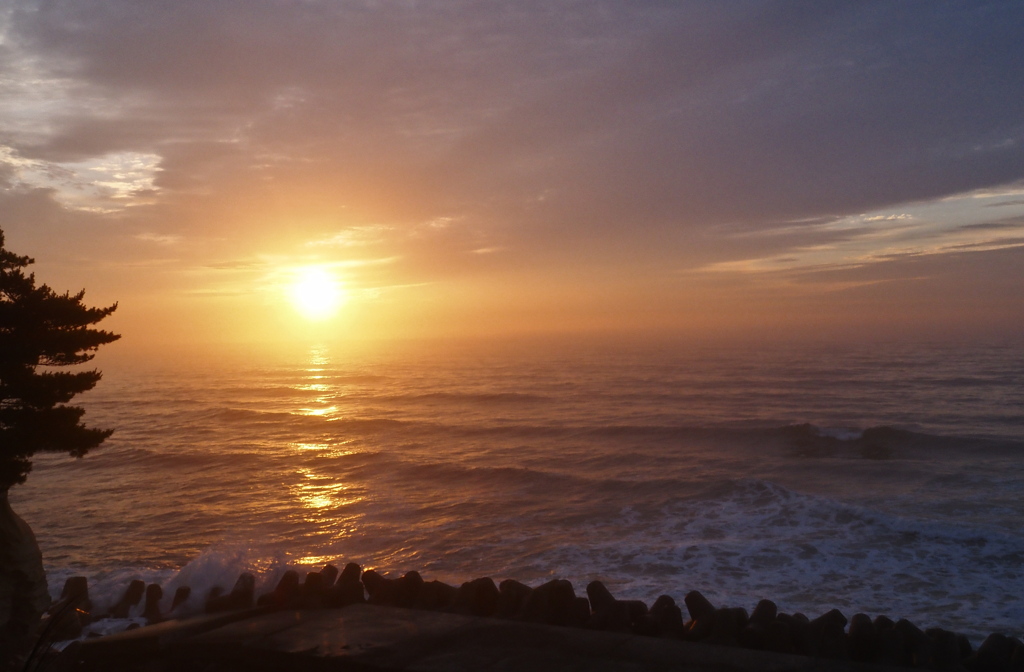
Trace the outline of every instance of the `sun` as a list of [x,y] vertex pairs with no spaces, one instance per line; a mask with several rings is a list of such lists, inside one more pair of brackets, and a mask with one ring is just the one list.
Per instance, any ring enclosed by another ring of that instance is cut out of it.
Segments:
[[295,270],[295,278],[290,288],[290,297],[296,309],[307,318],[313,320],[321,320],[333,316],[344,302],[345,298],[345,293],[338,279],[328,270],[322,267],[306,267]]

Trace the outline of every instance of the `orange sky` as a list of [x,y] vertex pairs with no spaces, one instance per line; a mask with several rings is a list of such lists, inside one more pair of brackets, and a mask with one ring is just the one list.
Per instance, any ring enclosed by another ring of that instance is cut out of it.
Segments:
[[[890,5],[741,3],[448,3],[279,2],[157,3],[144,9],[129,0],[16,2],[0,13],[0,221],[11,250],[36,257],[38,277],[61,290],[85,287],[93,304],[121,303],[109,326],[123,333],[125,347],[178,344],[497,337],[538,334],[703,338],[976,338],[1024,334],[1024,98],[1024,50],[1015,29],[1024,17],[1020,3]],[[345,299],[329,319],[308,320],[290,295],[296,272],[313,265],[335,275]]]

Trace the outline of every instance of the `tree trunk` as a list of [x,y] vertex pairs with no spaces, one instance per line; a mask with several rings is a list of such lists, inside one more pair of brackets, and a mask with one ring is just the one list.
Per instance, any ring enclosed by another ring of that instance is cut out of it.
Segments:
[[49,607],[50,599],[40,549],[30,528],[10,507],[7,489],[0,489],[0,669],[31,646],[43,612]]

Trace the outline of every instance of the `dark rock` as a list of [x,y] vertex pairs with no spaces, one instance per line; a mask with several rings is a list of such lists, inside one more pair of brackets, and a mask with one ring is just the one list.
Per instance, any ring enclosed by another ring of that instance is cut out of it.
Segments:
[[581,628],[585,626],[586,620],[585,614],[578,608],[580,604],[570,581],[566,580],[554,580],[549,604],[552,608],[552,614],[554,615],[553,624],[558,625]]
[[[83,634],[85,625],[76,610],[72,609],[58,612],[54,610],[64,607],[67,603],[62,600],[51,605],[48,628],[52,628],[53,638],[56,641],[79,638]],[[3,636],[0,634],[0,646],[3,642]],[[3,660],[2,650],[0,650],[0,660]]]
[[755,624],[766,625],[770,622],[775,620],[778,614],[777,605],[771,600],[763,599],[758,602],[750,616],[750,623]]
[[655,637],[660,634],[660,630],[657,626],[657,623],[651,618],[647,607],[647,603],[638,599],[625,599],[621,602],[626,605],[626,613],[628,614],[630,622],[630,630],[635,634],[647,637]]
[[30,653],[36,631],[43,615],[51,603],[40,549],[32,530],[10,507],[7,488],[0,488],[0,666],[4,666],[11,657]]
[[296,605],[300,608],[319,608],[325,606],[326,594],[323,576],[318,572],[309,572],[305,576],[299,590],[299,595]]
[[680,607],[676,604],[673,598],[667,595],[660,595],[650,609],[650,616],[658,626],[659,636],[677,638],[682,637],[684,624]]
[[177,588],[173,597],[170,609],[170,612],[175,612],[179,607],[187,602],[191,594],[191,587],[187,586],[181,586]]
[[687,641],[704,641],[713,632],[715,615],[713,611],[711,614],[700,619],[692,619],[686,622],[684,626],[683,639]]
[[257,605],[275,608],[286,608],[297,603],[300,592],[300,586],[298,574],[295,570],[289,570],[284,573],[273,591],[263,595],[257,600]]
[[809,620],[804,614],[797,612],[791,616],[788,622],[790,629],[794,652],[801,655],[808,656],[818,656],[819,647],[819,643]]
[[512,579],[503,580],[499,585],[499,596],[495,615],[501,618],[514,618],[521,613],[525,602],[532,589],[528,586]]
[[255,592],[255,578],[251,573],[245,572],[240,575],[235,584],[230,594],[236,598],[240,603],[244,603],[245,607],[251,607]]
[[629,605],[615,598],[601,581],[595,580],[588,584],[586,590],[590,613],[585,621],[585,627],[602,631],[631,632],[635,618]]
[[600,629],[609,630],[626,631],[645,636],[658,636],[660,633],[656,622],[649,617],[647,605],[643,602],[638,600],[616,600],[610,605],[606,605],[599,614],[607,614],[608,622]]
[[616,601],[608,589],[601,581],[596,580],[590,582],[585,589],[588,597],[592,612],[597,613],[607,608]]
[[346,582],[356,581],[356,582],[360,581],[362,571],[360,566],[356,563],[350,562],[344,568],[338,580]]
[[777,618],[778,619],[768,622],[765,626],[763,649],[769,651],[780,653],[792,653],[794,649],[791,627],[791,622]]
[[411,571],[395,580],[394,587],[395,592],[394,595],[395,605],[401,607],[411,608],[416,602],[419,592],[424,584],[423,580],[419,573],[415,571]]
[[428,582],[424,582],[418,593],[413,608],[436,611],[448,609],[453,603],[458,589],[454,587],[436,580]]
[[928,663],[928,669],[937,670],[943,672],[957,672],[964,669],[961,663],[960,649],[956,633],[939,628],[930,628],[924,632],[932,642],[931,659]]
[[330,607],[340,607],[365,602],[364,586],[360,581],[357,574],[354,580],[351,574],[347,576],[343,573],[336,583],[330,588],[325,591],[323,598],[324,605]]
[[815,619],[811,622],[816,630],[823,633],[834,634],[843,633],[849,620],[837,609],[833,609]]
[[992,633],[982,642],[977,651],[979,658],[993,662],[1008,662],[1013,652],[1014,644],[1013,640],[1009,637],[1001,633]]
[[605,603],[600,610],[594,611],[587,620],[585,627],[596,630],[616,632],[632,632],[630,608],[625,602],[614,600],[609,603]]
[[738,634],[737,638],[739,646],[750,649],[759,650],[767,648],[768,632],[770,624],[774,623],[778,613],[776,604],[770,600],[764,599],[759,601],[750,617],[749,622]]
[[362,576],[362,583],[365,588],[368,597],[367,601],[371,604],[375,604],[387,606],[395,606],[397,595],[397,588],[395,584],[395,580],[384,577],[373,570],[366,570]]
[[161,586],[157,584],[151,584],[146,588],[145,595],[145,601],[143,613],[142,615],[150,625],[161,622],[164,618],[160,611],[159,603],[163,596],[163,590]]
[[500,593],[498,588],[490,577],[483,577],[462,584],[455,596],[452,607],[456,613],[480,616],[491,616],[496,612]]
[[570,582],[563,579],[555,579],[539,586],[531,591],[524,601],[521,614],[523,620],[562,626],[577,626],[581,627],[585,624],[575,620],[577,616],[574,606],[576,595]]
[[61,599],[72,598],[79,598],[81,601],[78,608],[87,611],[91,611],[91,604],[89,599],[88,582],[87,577],[77,576],[67,578],[65,582],[60,597]]
[[521,620],[536,622],[547,622],[548,618],[549,607],[548,603],[550,598],[551,588],[546,582],[537,588],[531,590],[524,600],[518,616]]
[[910,666],[910,656],[902,633],[895,628],[895,623],[890,619],[884,616],[877,616],[873,622],[875,634],[875,648],[873,662],[881,665],[898,666]]
[[308,572],[304,579],[300,591],[304,596],[314,596],[319,595],[323,592],[324,586],[324,581],[322,575],[318,572]]
[[873,660],[875,656],[876,636],[875,627],[870,617],[862,613],[857,613],[850,619],[849,633],[850,655],[852,660],[860,662],[868,662]]
[[297,572],[294,570],[288,570],[283,574],[276,587],[275,591],[291,596],[296,595],[299,591],[299,578]]
[[695,590],[687,594],[684,599],[685,604],[692,620],[697,621],[703,618],[712,619],[716,608],[699,592]]
[[128,618],[131,608],[139,604],[144,596],[145,590],[145,583],[140,580],[133,580],[124,594],[111,610],[111,616],[114,618]]
[[1009,666],[1010,672],[1024,672],[1024,644],[1015,638],[1013,638],[1015,645],[1013,652],[1011,655]]
[[324,589],[328,589],[333,586],[339,575],[339,571],[338,568],[332,565],[328,564],[320,572]]
[[744,648],[756,650],[762,650],[766,647],[767,629],[767,625],[759,622],[752,621],[737,634],[737,641],[739,646]]
[[933,648],[932,643],[928,636],[915,625],[906,619],[901,619],[895,623],[894,629],[902,635],[905,653],[909,659],[908,664],[912,666],[924,668],[932,664]]
[[[247,572],[240,575],[230,593],[225,595],[221,594],[209,598],[204,607],[206,613],[214,613],[252,608],[255,589],[255,577]],[[278,588],[280,589],[284,578],[282,578],[282,582],[279,582]],[[296,593],[299,586],[295,586]],[[295,579],[297,583],[297,573]]]
[[973,648],[967,636],[962,634],[957,634],[957,639],[960,651],[960,659],[963,660],[973,654]]
[[740,632],[749,624],[749,617],[747,611],[742,608],[722,608],[717,610],[714,615],[714,625],[711,632],[706,639],[707,643],[725,646],[737,646]]
[[838,609],[833,609],[811,622],[812,632],[818,643],[817,655],[826,658],[837,660],[848,660],[850,656],[848,636],[844,630],[848,620]]
[[58,605],[70,602],[75,603],[61,617],[61,622],[57,625],[56,640],[65,640],[78,638],[81,634],[84,627],[92,621],[92,604],[89,598],[87,577],[69,577],[65,582],[60,597],[60,601],[51,606],[51,611]]
[[648,637],[661,637],[661,630],[658,624],[648,612],[632,621],[631,628],[631,632],[636,635]]
[[630,622],[633,623],[647,615],[649,611],[647,604],[640,600],[623,600],[622,602],[626,604],[630,618]]
[[964,666],[972,672],[1008,672],[1015,647],[1013,641],[1005,635],[1000,633],[991,633],[982,643],[976,651],[963,661]]
[[571,616],[571,622],[585,625],[588,621],[591,615],[591,609],[589,599],[585,597],[579,596],[574,599]]
[[711,635],[715,627],[716,609],[700,592],[693,590],[685,596],[684,601],[691,619],[686,625],[684,631],[684,639],[691,641],[703,641]]

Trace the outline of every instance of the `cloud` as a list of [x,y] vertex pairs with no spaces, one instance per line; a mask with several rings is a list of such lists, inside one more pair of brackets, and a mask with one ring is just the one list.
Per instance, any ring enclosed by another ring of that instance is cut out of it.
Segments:
[[999,221],[965,224],[958,227],[961,231],[998,231],[1002,230],[1024,228],[1024,217],[1016,217]]
[[9,189],[12,185],[17,173],[15,167],[8,163],[0,163],[0,188]]
[[[1015,0],[983,2],[779,2],[760,0],[631,3],[608,0],[526,0],[510,3],[457,0],[436,3],[352,1],[23,0],[12,8],[0,48],[0,143],[47,175],[21,183],[18,171],[0,161],[0,184],[10,202],[71,227],[85,222],[106,235],[180,237],[194,261],[214,265],[267,252],[325,261],[398,260],[374,281],[404,285],[485,272],[561,272],[584,265],[655,273],[762,262],[770,268],[862,263],[867,259],[984,243],[998,227],[961,214],[922,217],[918,205],[968,193],[996,193],[1024,179],[1024,125],[1020,81],[1024,81],[1023,6]],[[144,162],[110,180],[95,170],[115,160]],[[79,220],[74,207],[93,207],[97,219]],[[28,228],[25,215],[5,214],[0,220]],[[979,196],[975,208],[995,206]]]
[[[1017,3],[955,4],[814,3],[648,4],[517,3],[515,10],[476,1],[421,5],[353,3],[178,3],[66,0],[16,10],[13,24],[19,46],[97,95],[118,102],[113,111],[51,117],[54,133],[20,149],[30,155],[70,160],[117,152],[177,151],[181,165],[167,160],[165,184],[180,184],[196,161],[207,167],[211,142],[232,141],[237,160],[223,169],[291,171],[298,156],[340,184],[340,195],[357,198],[361,180],[342,176],[358,170],[376,180],[390,176],[405,199],[422,204],[417,215],[429,219],[458,202],[489,216],[507,208],[509,216],[549,228],[584,219],[587,227],[696,227],[706,223],[759,222],[841,213],[954,193],[1024,177],[1024,147],[1017,86],[1024,73],[1016,31],[1024,11]],[[546,205],[530,210],[529,202],[543,192]]]
[[167,246],[177,244],[182,240],[182,236],[155,233],[149,232],[145,232],[136,235],[135,237],[140,240]]
[[897,221],[914,219],[912,215],[905,213],[900,214],[890,215],[877,215],[866,217],[863,220],[869,222],[888,221]]
[[307,246],[316,247],[326,246],[331,247],[359,247],[377,244],[384,242],[392,227],[377,225],[349,227],[326,238],[318,239],[307,242]]
[[1024,205],[1024,199],[1015,199],[1013,200],[1002,201],[998,202],[985,204],[985,207],[1004,207],[1017,206]]

